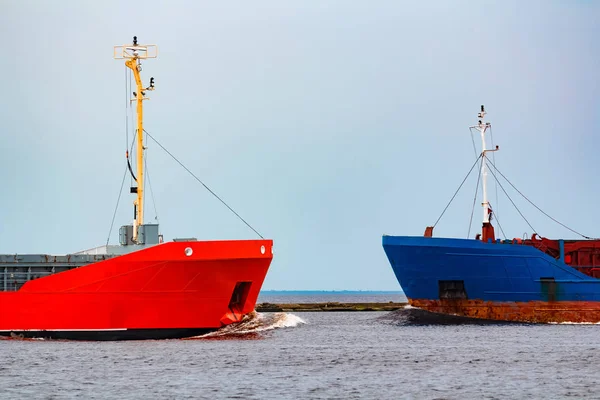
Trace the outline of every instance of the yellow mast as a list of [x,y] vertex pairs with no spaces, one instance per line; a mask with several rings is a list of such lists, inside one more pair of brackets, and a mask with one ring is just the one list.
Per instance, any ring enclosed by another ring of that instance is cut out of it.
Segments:
[[144,197],[144,163],[143,159],[144,153],[143,132],[143,101],[148,99],[145,95],[145,91],[150,90],[154,90],[154,78],[150,78],[150,85],[144,89],[140,75],[141,67],[141,59],[152,58],[157,58],[157,50],[156,45],[138,45],[136,36],[133,36],[133,45],[114,46],[114,59],[126,59],[125,65],[133,72],[136,83],[137,91],[133,92],[134,98],[129,101],[136,101],[137,125],[137,174],[136,178],[137,188],[132,188],[132,192],[138,194],[134,204],[133,242],[137,242],[139,226],[143,225]]

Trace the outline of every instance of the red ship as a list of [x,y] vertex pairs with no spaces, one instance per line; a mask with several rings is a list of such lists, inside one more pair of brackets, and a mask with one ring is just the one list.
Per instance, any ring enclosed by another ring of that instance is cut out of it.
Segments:
[[[69,255],[55,256],[42,254],[14,255],[0,255],[0,335],[8,336],[90,340],[117,340],[183,338],[203,334],[240,320],[254,309],[258,295],[272,259],[272,240],[198,241],[194,239],[177,239],[163,243],[157,224],[145,224],[143,219],[144,169],[144,149],[143,134],[137,134],[137,177],[133,172],[127,151],[129,169],[136,184],[130,191],[136,195],[133,224],[120,227],[120,245],[107,245]],[[115,58],[123,59],[135,78],[137,91],[133,93],[137,109],[137,133],[143,133],[142,104],[147,91],[154,90],[154,79],[150,78],[150,86],[144,87],[140,78],[141,64],[139,60],[156,57],[156,45],[139,45],[135,36],[132,45],[114,46]]]

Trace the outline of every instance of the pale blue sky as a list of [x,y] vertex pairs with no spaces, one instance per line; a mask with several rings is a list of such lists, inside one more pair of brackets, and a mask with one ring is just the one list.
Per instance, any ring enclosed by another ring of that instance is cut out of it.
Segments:
[[[500,170],[545,211],[583,233],[600,237],[595,202],[600,196],[597,180],[600,125],[600,2],[584,1],[242,1],[220,2],[14,1],[0,0],[0,80],[0,183],[0,253],[65,253],[105,243],[124,167],[125,128],[124,67],[121,61],[112,60],[112,45],[129,43],[132,36],[159,46],[159,59],[144,62],[144,78],[155,77],[156,89],[146,106],[146,128],[266,237],[275,239],[276,254],[263,289],[392,290],[400,289],[381,247],[381,234],[421,235],[426,225],[433,224],[475,159],[468,126],[473,125],[480,104],[485,104],[500,150],[496,159]],[[148,143],[149,170],[164,238],[196,236],[200,239],[255,238],[253,234],[152,143]],[[474,174],[434,233],[460,238],[466,236],[476,178]],[[496,208],[508,237],[532,233],[502,195]],[[533,226],[546,237],[574,237],[515,197]],[[116,243],[118,226],[131,222],[133,194],[124,193],[110,241]],[[153,205],[147,202],[146,220],[154,218]],[[474,219],[478,228],[482,216],[478,206]]]

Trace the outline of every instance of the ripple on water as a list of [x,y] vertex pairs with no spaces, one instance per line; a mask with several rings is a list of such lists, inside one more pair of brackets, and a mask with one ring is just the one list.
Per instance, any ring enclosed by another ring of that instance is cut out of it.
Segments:
[[[127,342],[2,341],[0,345],[3,360],[0,367],[0,398],[84,398],[89,399],[136,398],[270,398],[285,399],[312,398],[537,398],[546,396],[583,398],[596,396],[596,372],[600,363],[597,325],[479,324],[421,318],[415,311],[400,310],[396,312],[257,313],[235,326],[231,326],[195,340],[178,340]],[[253,335],[261,340],[245,340]]]

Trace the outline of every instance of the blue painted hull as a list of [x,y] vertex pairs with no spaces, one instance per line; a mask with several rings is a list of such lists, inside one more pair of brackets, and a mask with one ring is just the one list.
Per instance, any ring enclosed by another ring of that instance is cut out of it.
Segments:
[[[595,322],[600,321],[600,280],[586,275],[531,246],[516,244],[485,243],[477,240],[425,237],[383,236],[383,247],[402,289],[413,305],[431,307],[431,311],[446,312],[478,317],[524,321],[538,321],[545,320],[558,322],[575,319],[579,321]],[[548,316],[548,309],[558,310],[569,311],[565,316],[553,310]],[[541,310],[547,313],[540,318]]]

